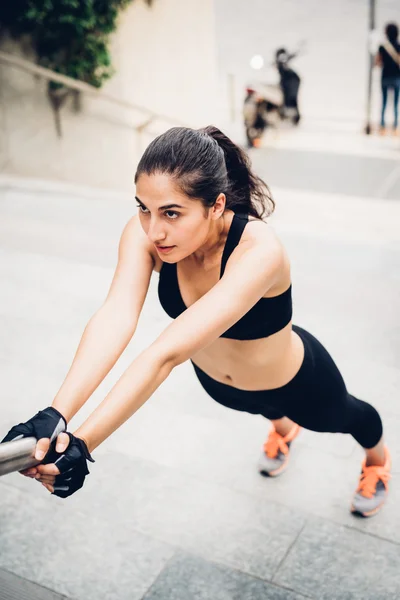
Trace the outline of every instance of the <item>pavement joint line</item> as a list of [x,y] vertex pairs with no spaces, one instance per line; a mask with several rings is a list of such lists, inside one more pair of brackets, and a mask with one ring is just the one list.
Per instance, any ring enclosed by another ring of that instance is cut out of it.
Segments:
[[[270,502],[275,505],[284,507],[305,517],[305,522],[296,536],[272,577],[272,579],[263,579],[251,573],[243,571],[227,562],[222,561],[210,561],[216,564],[220,564],[243,573],[251,577],[277,585],[273,580],[283,562],[298,539],[301,534],[308,525],[312,524],[312,520],[316,521],[321,520],[332,524],[337,527],[342,527],[357,533],[389,543],[394,546],[399,547],[400,543],[374,533],[364,531],[352,525],[342,522],[331,517],[317,515],[302,508],[296,508],[282,501],[271,500]],[[183,546],[177,546],[177,545],[143,530],[140,526],[133,528],[137,533],[151,539],[158,541],[175,550],[175,554],[180,550],[187,553],[194,553]],[[262,497],[243,490],[238,490],[225,485],[212,482],[196,477],[195,479],[212,486],[219,487],[230,490],[237,494],[255,499],[259,499]],[[0,481],[0,486],[4,485],[12,488],[25,495],[29,494],[28,490],[22,490],[17,486]],[[137,458],[132,459],[145,462],[150,460],[149,459]],[[166,467],[176,471],[181,472],[181,470],[175,467]],[[158,465],[157,461],[151,460],[150,462]],[[198,555],[201,558],[208,560],[204,556]],[[309,595],[303,597],[312,599]],[[298,591],[287,588],[296,593]],[[113,452],[113,454],[121,454],[118,452]],[[70,600],[67,596],[65,600]]]
[[[173,560],[174,556],[181,553],[197,558],[213,565],[224,567],[258,581],[270,584],[277,588],[292,592],[308,600],[316,600],[314,596],[310,596],[293,588],[275,582],[270,578],[264,578],[258,575],[249,572],[222,560],[224,559],[212,560],[207,558],[203,555],[197,553],[191,550],[186,550],[182,547],[179,547],[174,555],[167,562],[167,563]],[[141,600],[146,600],[147,591],[145,595]],[[157,579],[160,577],[161,573],[155,578]],[[155,582],[149,586],[152,587]]]
[[[282,506],[291,511],[295,511],[305,517],[305,522],[301,529],[304,529],[310,522],[310,518],[320,519],[335,525],[345,527],[356,531],[365,535],[379,539],[383,541],[388,542],[395,546],[400,546],[400,541],[398,542],[392,540],[378,535],[374,533],[367,532],[357,529],[354,525],[349,525],[339,521],[332,517],[316,515],[314,513],[303,508],[295,508],[293,505],[285,503],[284,501],[270,500],[266,499],[273,505]],[[213,486],[229,490],[235,493],[255,499],[260,499],[261,495],[252,493],[245,490],[239,490],[228,485],[208,480],[201,477],[194,477],[195,480]],[[135,457],[136,458],[128,457],[131,460],[150,462],[158,466],[161,464],[152,459]],[[185,475],[191,475],[176,467],[161,465],[165,468],[174,470]],[[149,535],[144,532],[136,529],[140,534]],[[122,454],[118,451],[114,451],[113,454]],[[165,540],[156,538],[160,541],[167,543]]]
[[389,193],[396,183],[400,178],[400,164],[399,164],[393,168],[393,169],[388,175],[384,181],[381,185],[376,194],[377,198],[385,198]]
[[[398,160],[400,148],[399,139],[395,136],[367,136],[361,132],[362,126],[350,129],[337,127],[326,127],[326,121],[315,120],[305,116],[299,128],[294,128],[277,127],[267,130],[263,138],[261,148],[283,150],[318,152],[328,152],[332,154],[340,154],[344,156],[358,156],[362,158],[377,158]],[[257,153],[258,149],[250,148],[249,154]]]
[[[257,493],[255,494],[246,490],[236,488],[226,484],[217,482],[201,477],[193,477],[190,472],[178,467],[167,465],[163,465],[155,460],[147,458],[127,456],[117,450],[112,450],[111,455],[121,455],[130,461],[149,462],[157,466],[172,470],[181,474],[192,478],[201,483],[218,488],[230,491],[242,496],[248,497],[254,500],[261,500],[261,495]],[[309,524],[309,518],[312,517],[324,520],[338,526],[343,526],[360,532],[371,537],[375,537],[384,541],[390,542],[392,545],[400,546],[400,542],[396,542],[387,538],[372,533],[361,531],[351,525],[345,524],[331,517],[316,515],[314,513],[303,508],[296,508],[291,504],[284,501],[270,500],[266,499],[272,504],[276,506],[282,506],[291,511],[295,511],[304,517],[305,521],[302,530]],[[0,485],[7,486],[19,491],[22,494],[29,494],[28,490],[23,490],[18,486],[0,480]],[[151,537],[169,545],[175,548],[175,545],[168,542],[161,538],[155,538],[152,534]],[[146,536],[150,535],[139,528],[134,529],[139,533]],[[346,456],[343,460],[347,460]]]
[[289,555],[291,551],[295,545],[306,527],[308,523],[307,519],[305,522],[298,533],[295,537],[292,542],[287,549],[283,557],[277,566],[271,577],[271,581],[274,582],[275,578],[283,564]]
[[[385,537],[378,535],[380,534],[373,533],[359,529],[352,525],[343,523],[341,526],[352,531],[356,531],[358,533],[362,535],[368,536],[390,544],[396,547],[400,547],[400,542],[396,542]],[[361,522],[366,521],[366,519],[362,517],[354,517]],[[337,523],[336,521],[323,517],[323,519],[328,520],[333,523]]]
[[[117,200],[133,200],[129,193],[121,192],[117,190],[103,190],[93,187],[83,187],[74,186],[66,182],[25,179],[18,185],[18,182],[4,185],[4,176],[0,175],[0,191],[25,191],[32,194],[43,193],[51,193],[55,192],[64,195],[76,195],[87,200],[93,200],[92,195],[102,194],[102,199]],[[344,201],[373,202],[377,200],[388,205],[393,206],[393,200],[377,195],[364,196],[357,194],[349,194],[321,191],[317,191],[313,189],[307,189],[274,185],[272,194],[274,197],[278,194],[291,194],[295,193],[309,197],[322,198],[327,201],[339,198]],[[400,170],[400,165],[396,164],[394,171]],[[387,179],[393,176],[393,170],[389,175]],[[396,179],[400,174],[396,174]]]
[[169,565],[178,555],[182,553],[182,549],[179,547],[177,547],[171,557],[168,559],[147,589],[141,597],[140,600],[146,600],[146,597],[166,570],[167,570]]
[[25,581],[40,588],[44,589],[49,592],[58,596],[60,600],[74,600],[73,598],[64,594],[57,592],[57,590],[53,589],[41,584],[34,580],[29,579],[1,566],[0,567],[0,577],[2,571],[8,574],[17,578]]
[[[369,196],[365,196],[331,192],[317,191],[312,189],[296,188],[286,187],[275,185],[273,187],[272,195],[275,199],[279,194],[286,195],[295,193],[308,198],[313,198],[326,201],[336,201],[339,199],[344,202],[355,202],[361,205],[363,202],[371,203],[375,203],[378,201],[389,207],[398,206],[390,199],[373,195]],[[400,167],[400,165],[396,165],[396,169]],[[276,208],[279,208],[278,203]]]
[[[315,600],[315,598],[288,586],[283,585],[275,582],[271,578],[265,579],[257,575],[248,572],[224,562],[222,559],[218,561],[208,561],[214,564],[230,568],[230,569],[264,583],[268,583],[276,587],[299,595],[308,600]],[[199,555],[199,558],[205,558]]]
[[[282,506],[291,511],[296,512],[304,517],[305,523],[302,528],[306,527],[309,523],[311,518],[320,519],[338,526],[347,527],[369,536],[377,538],[390,543],[396,546],[400,546],[400,542],[396,542],[387,538],[371,533],[359,530],[351,525],[345,524],[331,517],[317,515],[303,508],[297,508],[290,504],[285,503],[284,501],[270,500],[265,500],[276,506]],[[228,485],[193,476],[178,467],[168,466],[163,465],[152,459],[137,457],[127,457],[119,451],[112,451],[113,455],[120,454],[129,460],[145,462],[150,462],[158,466],[175,471],[186,476],[188,476],[197,481],[217,488],[221,488],[235,493],[239,495],[249,497],[253,499],[260,500],[262,495],[252,493],[245,490],[239,490]],[[164,541],[164,539],[154,538],[173,547],[175,545]],[[135,531],[148,536],[149,534],[136,528]]]

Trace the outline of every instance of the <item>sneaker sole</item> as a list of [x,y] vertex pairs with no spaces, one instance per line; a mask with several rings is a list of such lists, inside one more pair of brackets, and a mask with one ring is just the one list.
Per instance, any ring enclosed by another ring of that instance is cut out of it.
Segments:
[[273,471],[267,471],[262,469],[258,471],[262,476],[267,477],[274,477],[278,476],[284,472],[287,469],[289,461],[288,457],[284,464],[283,465],[277,469]]
[[371,517],[375,515],[380,511],[383,506],[385,502],[385,500],[383,500],[376,508],[371,511],[366,512],[362,512],[356,509],[355,509],[353,505],[351,507],[351,513],[358,516],[365,518]]

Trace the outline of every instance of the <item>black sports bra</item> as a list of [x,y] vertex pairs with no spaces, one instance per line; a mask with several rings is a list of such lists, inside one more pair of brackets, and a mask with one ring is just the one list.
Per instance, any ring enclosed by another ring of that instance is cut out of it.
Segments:
[[[290,321],[292,317],[291,285],[286,291],[277,296],[269,298],[262,298],[237,322],[221,335],[221,337],[239,340],[250,340],[268,337],[284,328]],[[160,272],[158,291],[160,303],[168,315],[172,318],[176,318],[187,309],[180,292],[177,276],[177,264],[164,263]],[[229,257],[239,242],[248,220],[248,215],[235,214],[232,221],[228,234],[221,261],[220,278],[222,277]]]

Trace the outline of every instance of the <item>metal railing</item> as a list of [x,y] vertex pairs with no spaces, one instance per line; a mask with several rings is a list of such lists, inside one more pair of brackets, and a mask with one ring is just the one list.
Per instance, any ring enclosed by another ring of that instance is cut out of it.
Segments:
[[170,116],[155,112],[140,105],[132,103],[116,97],[97,88],[89,84],[65,75],[56,72],[44,67],[35,64],[27,60],[6,52],[0,50],[0,63],[25,71],[35,76],[44,78],[45,80],[61,84],[65,87],[76,92],[80,92],[93,97],[110,102],[114,105],[119,107],[136,111],[143,115],[143,121],[131,127],[139,134],[145,131],[148,126],[158,120],[163,122],[172,126],[185,126],[186,124]]

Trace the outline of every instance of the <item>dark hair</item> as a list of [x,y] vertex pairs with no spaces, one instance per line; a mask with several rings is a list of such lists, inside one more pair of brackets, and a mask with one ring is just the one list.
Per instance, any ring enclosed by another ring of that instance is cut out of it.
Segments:
[[243,212],[257,218],[262,218],[273,212],[275,204],[265,183],[252,172],[249,159],[244,152],[216,127],[210,126],[198,130],[182,127],[172,128],[152,141],[145,151],[138,165],[135,177],[135,184],[141,174],[150,175],[156,173],[168,174],[174,179],[181,190],[191,198],[201,200],[206,208],[213,207],[220,192],[226,194],[226,207],[236,212]]
[[390,42],[393,43],[397,41],[399,31],[398,26],[394,23],[388,23],[385,28],[385,32]]

